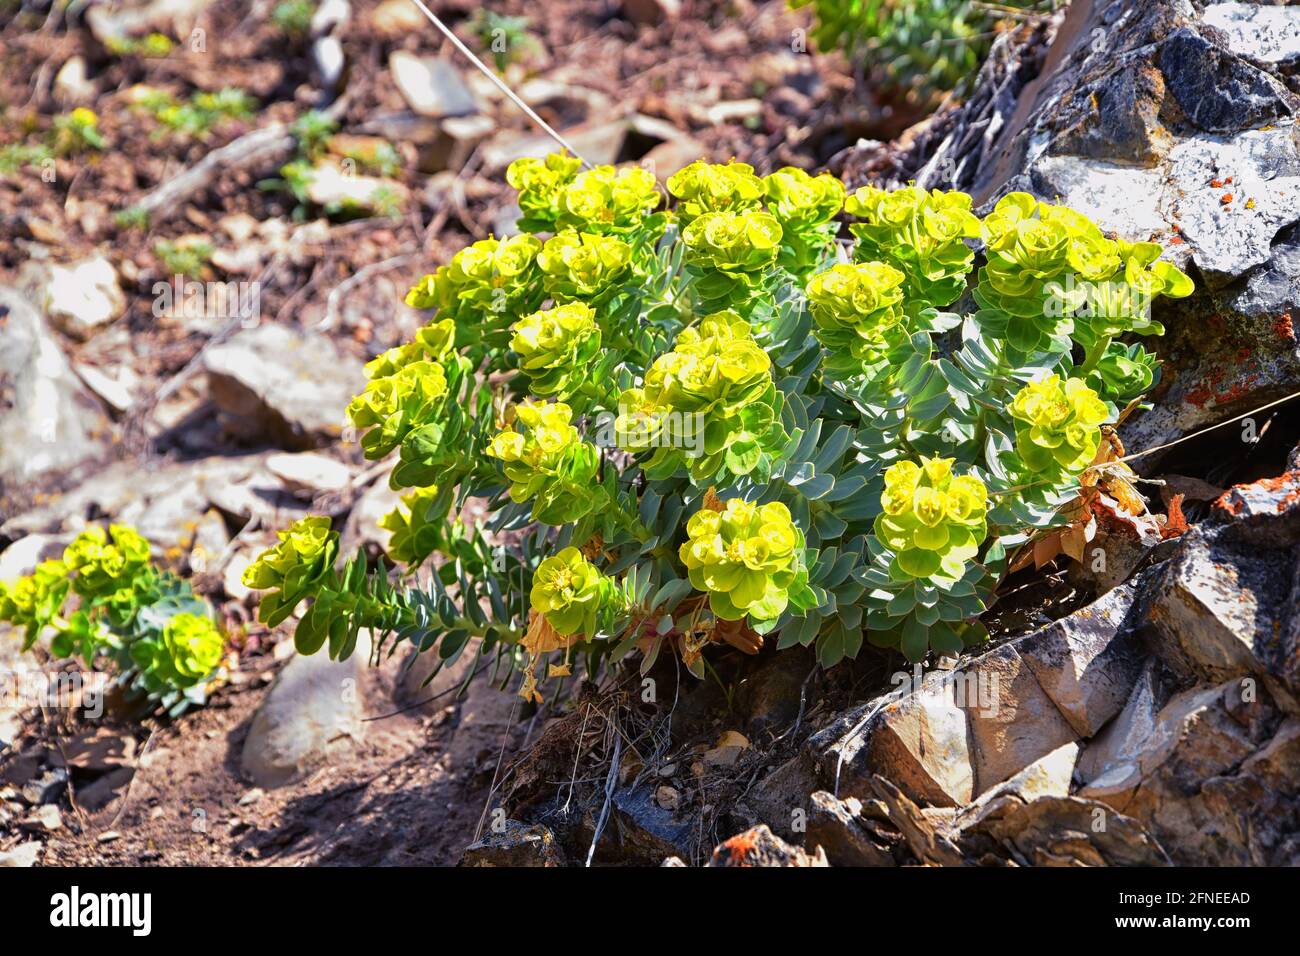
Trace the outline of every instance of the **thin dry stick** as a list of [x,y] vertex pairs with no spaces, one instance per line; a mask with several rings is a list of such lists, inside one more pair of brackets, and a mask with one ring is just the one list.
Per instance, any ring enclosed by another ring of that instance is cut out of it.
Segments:
[[549,136],[589,168],[593,168],[591,163],[581,156],[573,146],[548,124],[493,71],[476,55],[437,17],[428,8],[421,0],[411,0],[414,4],[441,33],[518,107]]
[[614,789],[618,778],[623,738],[617,727],[611,721],[611,726],[614,730],[614,750],[605,785],[605,792],[603,805],[593,833],[593,838],[586,859],[585,866],[590,869],[598,841],[603,832],[608,819]]
[[500,782],[498,779],[505,751],[515,724],[515,719],[521,699],[515,698],[504,734],[501,747],[496,765],[494,769],[493,778],[482,814],[476,827],[474,842],[478,841],[482,833],[482,829],[490,810],[493,797]]

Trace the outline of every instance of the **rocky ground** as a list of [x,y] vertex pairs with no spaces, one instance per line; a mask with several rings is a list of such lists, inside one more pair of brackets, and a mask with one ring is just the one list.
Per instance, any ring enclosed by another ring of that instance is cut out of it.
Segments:
[[[1300,854],[1300,403],[1236,418],[1300,390],[1300,354],[1291,318],[1300,304],[1300,8],[1093,0],[1001,36],[973,94],[926,120],[868,96],[835,59],[790,51],[802,19],[778,3],[554,2],[493,6],[531,17],[532,38],[506,73],[523,96],[595,161],[650,161],[661,176],[697,156],[837,169],[850,179],[963,187],[984,204],[1012,186],[1063,199],[1127,238],[1162,241],[1197,280],[1199,293],[1163,313],[1165,373],[1153,409],[1123,427],[1154,510],[1186,517],[1160,529],[1094,502],[1096,562],[1019,570],[990,614],[991,646],[913,677],[899,658],[873,652],[824,673],[797,653],[716,656],[717,679],[700,683],[660,660],[649,700],[639,680],[582,690],[553,708],[529,709],[479,675],[446,672],[422,689],[420,665],[397,655],[372,668],[293,656],[284,634],[261,629],[238,575],[274,532],[308,510],[335,516],[349,549],[384,547],[376,522],[394,499],[340,429],[364,359],[407,337],[423,319],[399,303],[406,286],[474,237],[509,231],[514,217],[499,174],[511,157],[550,146],[402,2],[321,3],[313,26],[287,37],[266,4],[160,0],[140,6],[2,13],[4,146],[77,102],[94,106],[110,149],[0,178],[0,435],[0,578],[58,551],[87,520],[131,522],[218,607],[231,637],[230,679],[208,707],[167,723],[113,719],[93,725],[0,705],[0,860],[12,863],[426,863],[631,864],[1287,864]],[[333,160],[390,142],[399,161],[364,175],[366,208],[328,216],[329,196],[258,187],[301,147],[287,126],[313,106],[337,118]],[[207,247],[200,278],[259,282],[258,320],[155,314],[153,285],[170,274],[158,242]],[[238,85],[261,103],[253,118],[223,120],[202,137],[157,134],[155,120],[135,108],[142,82],[181,97]],[[157,29],[185,42],[164,58],[111,54],[115,37]],[[15,672],[41,665],[5,642],[0,657]],[[469,3],[439,5],[470,41]],[[147,229],[114,215],[143,205],[153,210]]]

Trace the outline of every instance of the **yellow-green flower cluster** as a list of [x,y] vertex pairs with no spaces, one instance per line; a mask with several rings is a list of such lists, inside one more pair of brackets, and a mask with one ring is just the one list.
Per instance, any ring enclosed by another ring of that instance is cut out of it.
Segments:
[[562,152],[550,154],[543,159],[529,157],[518,159],[511,163],[506,172],[507,183],[518,191],[518,203],[523,214],[522,227],[540,231],[553,229],[560,211],[560,197],[565,188],[573,181],[581,167],[581,160]]
[[520,304],[536,298],[536,282],[538,275],[534,262],[542,246],[542,242],[532,235],[523,234],[500,240],[491,238],[478,241],[457,253],[448,264],[423,277],[406,295],[406,304],[414,308],[436,308],[453,318],[465,320],[471,328],[476,328],[492,315],[516,314]]
[[53,559],[39,563],[31,574],[6,582],[0,581],[0,620],[26,630],[25,647],[30,647],[43,627],[60,613],[70,585],[67,567],[61,560]]
[[121,525],[111,525],[107,533],[99,525],[92,525],[81,532],[65,550],[62,561],[68,572],[75,573],[74,590],[84,597],[104,597],[130,587],[135,578],[149,566],[150,545],[148,541],[132,528]]
[[446,518],[450,510],[451,496],[442,493],[437,486],[419,488],[401,496],[400,505],[380,519],[378,526],[391,533],[386,549],[389,557],[412,568],[419,566],[434,551],[448,552],[448,547]]
[[561,229],[574,227],[585,232],[601,233],[627,230],[640,225],[662,200],[653,173],[641,167],[632,166],[621,169],[606,165],[579,174],[560,191],[557,202],[558,211],[557,224]]
[[574,547],[566,547],[557,554],[542,560],[534,574],[530,595],[531,608],[543,615],[550,626],[563,637],[578,634],[590,638],[596,635],[599,622],[605,612],[618,609],[621,603],[619,590],[615,582],[603,574]]
[[987,533],[988,494],[983,482],[971,475],[952,475],[953,458],[923,458],[920,464],[904,460],[893,465],[885,471],[885,488],[881,498],[882,513],[875,520],[875,531],[878,538],[895,553],[894,567],[907,576],[923,579],[938,576],[954,579],[961,578],[964,564],[975,556]]
[[823,261],[829,252],[837,230],[834,219],[844,206],[845,188],[839,179],[827,173],[812,176],[797,167],[786,167],[765,177],[768,209],[782,226],[783,240],[778,262],[797,277],[803,278]]
[[224,647],[224,638],[211,619],[203,615],[183,612],[174,615],[166,624],[162,633],[162,643],[168,658],[171,682],[178,686],[190,686],[200,681],[215,669],[221,660]]
[[[1164,330],[1149,318],[1149,304],[1156,296],[1183,297],[1192,292],[1192,281],[1172,264],[1158,260],[1162,248],[1156,243],[1134,243],[1106,238],[1092,220],[1064,206],[1041,203],[1026,193],[1007,193],[984,222],[987,233],[987,262],[976,294],[982,305],[1023,321],[1018,324],[1046,329],[1060,319],[1079,311],[1096,337],[1108,337],[1123,331],[1158,334]],[[1024,344],[1033,345],[1034,336],[1021,332]]]
[[906,275],[905,294],[907,308],[911,311],[932,307],[941,308],[955,302],[965,289],[966,277],[973,266],[974,250],[965,241],[983,236],[980,221],[970,210],[972,197],[964,193],[907,187],[888,191],[868,186],[859,189],[846,200],[845,209],[849,214],[866,220],[849,227],[858,240],[855,256],[859,261],[883,261],[895,266]]
[[[753,339],[749,325],[730,311],[707,315],[697,327],[689,327],[677,335],[672,351],[658,357],[645,374],[643,387],[625,390],[619,399],[620,413],[615,425],[618,445],[632,451],[658,449],[647,470],[657,473],[663,465],[684,463],[693,476],[702,481],[715,474],[730,450],[733,465],[739,452],[762,444],[774,422],[774,387],[769,356]],[[735,473],[747,473],[749,469],[730,468]]]
[[596,322],[594,310],[582,302],[572,302],[525,316],[512,326],[511,348],[519,355],[519,366],[529,377],[533,393],[544,396],[566,395],[580,385],[589,372],[588,364],[600,350],[601,332]]
[[388,349],[365,365],[366,376],[372,380],[392,376],[401,369],[422,360],[431,360],[439,363],[451,353],[455,343],[456,326],[453,319],[445,319],[432,323],[418,330],[412,342]]
[[843,183],[833,175],[825,172],[814,177],[798,167],[785,167],[765,177],[767,208],[781,223],[784,228],[815,226],[829,223],[844,207],[846,192]]
[[259,590],[276,590],[278,594],[263,597],[259,612],[260,620],[273,626],[288,616],[302,599],[315,594],[315,585],[331,571],[338,552],[339,534],[331,529],[330,518],[322,516],[308,516],[295,522],[286,530],[277,532],[279,543],[265,550],[243,572],[242,581],[245,586]]
[[750,165],[737,162],[725,164],[711,164],[697,160],[671,176],[667,182],[668,191],[680,201],[675,210],[681,222],[688,223],[707,212],[738,212],[760,208],[767,193],[767,186]]
[[687,521],[688,541],[682,544],[678,555],[688,570],[690,582],[696,589],[708,593],[711,611],[720,619],[734,621],[749,616],[754,622],[774,620],[788,606],[789,590],[799,574],[804,541],[786,506],[778,502],[758,505],[735,497],[726,501],[722,512],[702,508]]
[[367,429],[360,441],[366,457],[372,460],[382,458],[395,448],[411,430],[432,420],[440,409],[448,392],[446,372],[439,362],[422,359],[401,366],[385,377],[372,379],[363,391],[352,399],[347,408],[348,417],[357,429]]
[[565,403],[537,403],[527,399],[516,408],[517,423],[524,427],[524,432],[508,427],[496,435],[486,450],[486,454],[501,461],[506,477],[511,481],[510,498],[517,503],[533,502],[532,514],[537,521],[556,526],[577,520],[605,502],[599,488],[600,456],[595,446],[582,440],[572,421],[572,409]]
[[1094,390],[1088,387],[1082,379],[1072,378],[1062,380],[1059,375],[1051,374],[1027,384],[1015,396],[1007,409],[1016,422],[1016,449],[1031,473],[1050,473],[1058,469],[1071,474],[1079,473],[1094,460],[1100,441],[1100,426],[1110,416],[1107,407]]
[[757,211],[737,212],[706,212],[691,221],[683,232],[687,261],[699,267],[716,270],[734,277],[748,277],[772,265],[777,255],[783,235],[779,222],[770,214]]
[[607,300],[631,274],[632,248],[618,238],[570,230],[560,233],[547,240],[536,260],[544,275],[543,284],[546,292],[558,303],[580,299],[593,306]]
[[897,337],[895,333],[902,329],[902,314],[904,274],[893,266],[880,262],[840,263],[812,277],[806,287],[810,310],[817,328],[815,335],[831,352],[846,351],[856,359],[869,362],[879,359],[883,350]]

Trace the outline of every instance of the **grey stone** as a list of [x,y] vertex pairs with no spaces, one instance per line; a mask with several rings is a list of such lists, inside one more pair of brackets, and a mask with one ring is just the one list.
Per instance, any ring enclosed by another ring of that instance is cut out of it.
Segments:
[[465,867],[556,867],[565,865],[565,859],[550,829],[541,825],[528,825],[515,820],[505,820],[502,832],[491,832],[466,848],[458,865]]
[[1142,666],[1143,655],[1127,624],[1138,590],[1134,583],[1112,590],[1094,603],[1015,642],[1016,649],[1034,675],[1039,685],[1080,737],[1090,737],[1123,708]]
[[464,81],[458,68],[448,60],[432,57],[419,57],[399,49],[391,54],[388,61],[389,69],[400,92],[412,110],[422,115],[437,118],[472,115],[480,110],[476,98]]
[[881,844],[868,828],[872,822],[861,819],[862,803],[853,797],[842,801],[825,791],[818,791],[811,795],[804,843],[806,848],[821,847],[832,866],[895,866],[896,862],[889,848]]
[[351,754],[363,735],[360,669],[369,652],[360,640],[357,649],[347,661],[331,661],[323,650],[311,656],[294,656],[280,673],[254,717],[240,757],[241,771],[254,785],[269,789],[300,780],[327,764]]
[[212,399],[220,411],[226,430],[244,440],[278,442],[282,448],[305,449],[333,442],[343,433],[346,408],[352,397],[364,388],[365,379],[361,361],[341,352],[329,337],[317,332],[299,332],[281,325],[265,324],[241,331],[208,351],[203,359]]
[[46,473],[72,467],[104,452],[110,428],[101,407],[72,372],[67,360],[33,304],[14,289],[0,286],[0,429],[5,439],[0,445],[0,501],[4,500],[6,489],[34,479]]

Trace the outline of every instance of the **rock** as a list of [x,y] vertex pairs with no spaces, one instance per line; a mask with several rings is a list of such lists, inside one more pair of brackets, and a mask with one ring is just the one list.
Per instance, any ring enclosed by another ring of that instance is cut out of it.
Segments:
[[95,39],[103,45],[114,39],[142,36],[152,31],[161,31],[170,36],[187,37],[198,18],[214,0],[149,0],[142,4],[110,9],[104,6],[92,6],[86,12],[85,21]]
[[96,85],[88,80],[85,59],[79,55],[75,55],[66,60],[54,78],[53,93],[56,101],[64,106],[76,106],[92,102],[97,94]]
[[328,337],[317,332],[299,332],[280,325],[264,324],[237,332],[230,339],[208,350],[204,358],[211,396],[220,411],[226,428],[241,439],[272,441],[283,447],[305,449],[334,442],[341,435],[348,402],[366,385],[361,362],[341,352]]
[[1069,795],[1075,768],[1080,749],[1078,743],[1070,742],[1031,764],[1012,777],[982,794],[976,801],[959,811],[953,822],[958,829],[973,826],[983,817],[1004,813],[1003,804],[1009,801],[1027,803],[1042,797],[1064,797]]
[[[739,711],[746,715],[746,728],[753,738],[765,732],[775,736],[792,725],[800,712],[800,702],[807,678],[815,663],[808,649],[797,647],[769,656],[743,681],[738,689],[737,700]],[[807,684],[811,690],[813,684],[810,680]],[[809,701],[804,700],[805,710]]]
[[[594,165],[611,164],[617,162],[630,128],[628,119],[586,125],[562,131],[564,136],[573,146],[575,150]],[[506,129],[482,144],[481,149],[485,172],[496,172],[504,169],[514,160],[525,157],[543,158],[556,149],[555,141],[544,133],[526,135]]]
[[400,505],[400,494],[389,486],[387,480],[381,478],[364,491],[355,501],[342,531],[340,547],[342,553],[351,554],[362,548],[375,557],[385,552],[391,533],[377,525],[381,519]]
[[52,324],[74,338],[85,339],[121,316],[126,308],[125,296],[120,287],[116,269],[108,259],[102,255],[67,264],[32,264],[25,270],[24,281],[36,290],[36,300],[43,305]]
[[96,812],[123,798],[135,774],[135,768],[119,767],[98,777],[87,786],[78,789],[77,798],[79,805],[92,812]]
[[744,100],[719,102],[700,111],[700,119],[703,125],[710,125],[714,126],[755,121],[762,115],[762,101],[758,99],[746,99]]
[[1143,656],[1129,621],[1138,588],[1131,583],[1111,591],[1092,604],[1015,642],[1016,649],[1046,695],[1055,705],[1079,737],[1091,737],[1123,707],[1142,667]]
[[407,187],[394,180],[351,173],[330,161],[323,161],[312,169],[307,182],[306,194],[309,201],[332,214],[340,212],[389,213],[404,207],[409,195]]
[[622,8],[624,16],[634,23],[646,25],[656,25],[678,18],[681,12],[681,0],[622,0]]
[[60,557],[67,545],[71,540],[71,536],[59,536],[43,534],[30,534],[20,538],[0,553],[0,581],[8,581],[14,578],[30,574],[41,561]]
[[729,767],[734,765],[739,758],[742,752],[750,746],[748,739],[738,732],[734,731],[726,731],[719,738],[715,746],[704,753],[702,758],[705,765],[713,767]]
[[1140,821],[1176,862],[1185,865],[1297,865],[1300,861],[1300,718],[1282,716],[1266,695],[1236,679],[1213,685],[1200,685],[1174,695],[1157,715],[1151,735],[1109,764],[1079,793],[1079,797],[1102,802],[1119,813]]
[[315,452],[273,454],[266,459],[266,468],[274,475],[280,478],[291,491],[305,493],[309,496],[317,494],[343,491],[350,485],[352,478],[351,469],[337,460]]
[[1088,784],[1103,774],[1108,767],[1133,762],[1154,733],[1157,716],[1171,694],[1170,683],[1165,666],[1156,658],[1150,658],[1145,665],[1123,709],[1117,717],[1103,728],[1101,732],[1087,743],[1076,764],[1075,777],[1081,784]]
[[26,783],[21,790],[21,796],[29,805],[36,806],[56,802],[67,789],[68,781],[68,771],[61,767],[55,767],[47,771],[41,776]]
[[811,794],[822,786],[812,761],[804,754],[789,760],[753,784],[745,796],[745,805],[754,818],[768,825],[771,830],[787,840],[798,841],[802,835],[794,829],[796,820],[807,818],[811,812],[809,800]]
[[931,674],[911,693],[889,702],[877,701],[849,713],[813,737],[807,742],[823,777],[840,797],[870,798],[874,793],[871,782],[876,773],[887,777],[914,800],[941,806],[956,806],[968,802],[974,794],[975,777],[966,710],[957,703],[957,683],[940,674]]
[[466,867],[554,867],[563,866],[566,862],[551,830],[543,825],[529,825],[513,820],[506,820],[502,832],[491,832],[466,848],[458,865]]
[[58,807],[52,804],[42,805],[30,818],[33,824],[46,832],[53,832],[62,828],[63,824],[61,812]]
[[[1157,652],[1175,672],[1187,679],[1214,681],[1250,675],[1261,680],[1281,707],[1300,715],[1300,576],[1300,561],[1294,549],[1270,549],[1265,546],[1268,524],[1251,526],[1251,521],[1275,522],[1274,534],[1282,536],[1284,516],[1276,512],[1255,518],[1248,510],[1253,490],[1232,491],[1222,500],[1241,511],[1241,524],[1203,524],[1182,537],[1177,555],[1152,580],[1150,606],[1147,615]],[[1300,519],[1300,500],[1290,506],[1290,514]]]
[[1283,7],[1265,6],[1241,2],[1225,2],[1208,5],[1202,12],[1202,22],[1223,34],[1230,52],[1256,62],[1282,67],[1294,67],[1300,64],[1300,17]]
[[0,500],[8,486],[28,482],[49,471],[72,467],[102,452],[108,425],[97,402],[74,376],[60,348],[29,301],[11,288],[0,287],[0,431],[6,438],[0,446]]
[[136,400],[132,390],[139,380],[129,368],[119,368],[117,377],[111,377],[99,368],[85,363],[77,363],[73,367],[77,375],[87,387],[117,413],[124,413],[133,407]]
[[449,61],[433,57],[420,57],[402,50],[397,50],[390,55],[388,63],[389,69],[403,97],[412,110],[421,115],[437,118],[468,116],[479,111],[477,100],[463,79],[459,70]]
[[34,866],[40,855],[43,846],[38,841],[27,841],[7,851],[0,851],[0,867],[20,867],[24,868]]
[[294,657],[281,671],[253,719],[241,756],[241,771],[254,785],[269,789],[300,780],[325,765],[350,755],[363,734],[360,670],[368,654],[364,637],[348,661],[331,661],[323,650],[315,655]]
[[887,845],[883,845],[875,835],[865,827],[872,823],[861,819],[862,803],[854,798],[842,801],[823,790],[811,794],[804,847],[820,847],[831,866],[895,866],[896,862]]
[[289,493],[282,481],[264,468],[265,454],[215,456],[193,461],[155,464],[143,472],[136,461],[120,461],[97,472],[94,479],[25,513],[10,518],[0,526],[0,534],[11,539],[30,534],[54,535],[69,540],[91,520],[102,523],[105,515],[113,521],[134,526],[154,544],[155,558],[172,565],[181,560],[198,541],[199,528],[213,504],[244,522],[255,515],[278,528],[304,513],[307,507]]
[[689,856],[696,820],[689,814],[679,816],[675,809],[665,808],[658,802],[656,788],[641,786],[617,791],[613,794],[611,820],[601,837],[601,846],[597,849],[603,856],[609,853],[608,843],[611,836],[618,847],[618,859],[657,865],[667,856]]
[[407,0],[384,0],[369,13],[369,21],[372,28],[381,36],[392,39],[402,38],[426,28],[427,21],[416,7]]
[[1002,646],[972,661],[967,668],[968,673],[976,677],[981,693],[976,701],[966,700],[974,762],[977,794],[1013,776],[1040,758],[1076,739],[1076,733],[1038,681],[1034,671],[1020,651],[1017,643]]
[[711,867],[824,867],[829,865],[824,854],[819,850],[812,854],[789,844],[771,832],[766,825],[761,824],[718,844],[706,866]]
[[317,37],[312,41],[310,53],[313,72],[317,86],[328,95],[332,96],[341,88],[346,64],[346,57],[340,39],[331,35]]
[[472,155],[477,147],[496,131],[496,121],[485,115],[473,115],[461,117],[448,117],[438,124],[436,135],[429,142],[418,145],[418,165],[421,172],[432,174],[444,171],[459,172]]
[[1013,800],[1000,802],[994,811],[980,818],[956,836],[960,847],[970,857],[1002,855],[1012,850],[1012,861],[1020,865],[1049,866],[1168,866],[1170,861],[1163,848],[1139,822],[1115,811],[1103,803],[1069,796],[1045,796],[1027,803]]
[[351,4],[347,0],[322,0],[313,13],[309,26],[309,34],[314,37],[320,37],[336,31],[350,22],[352,14]]

